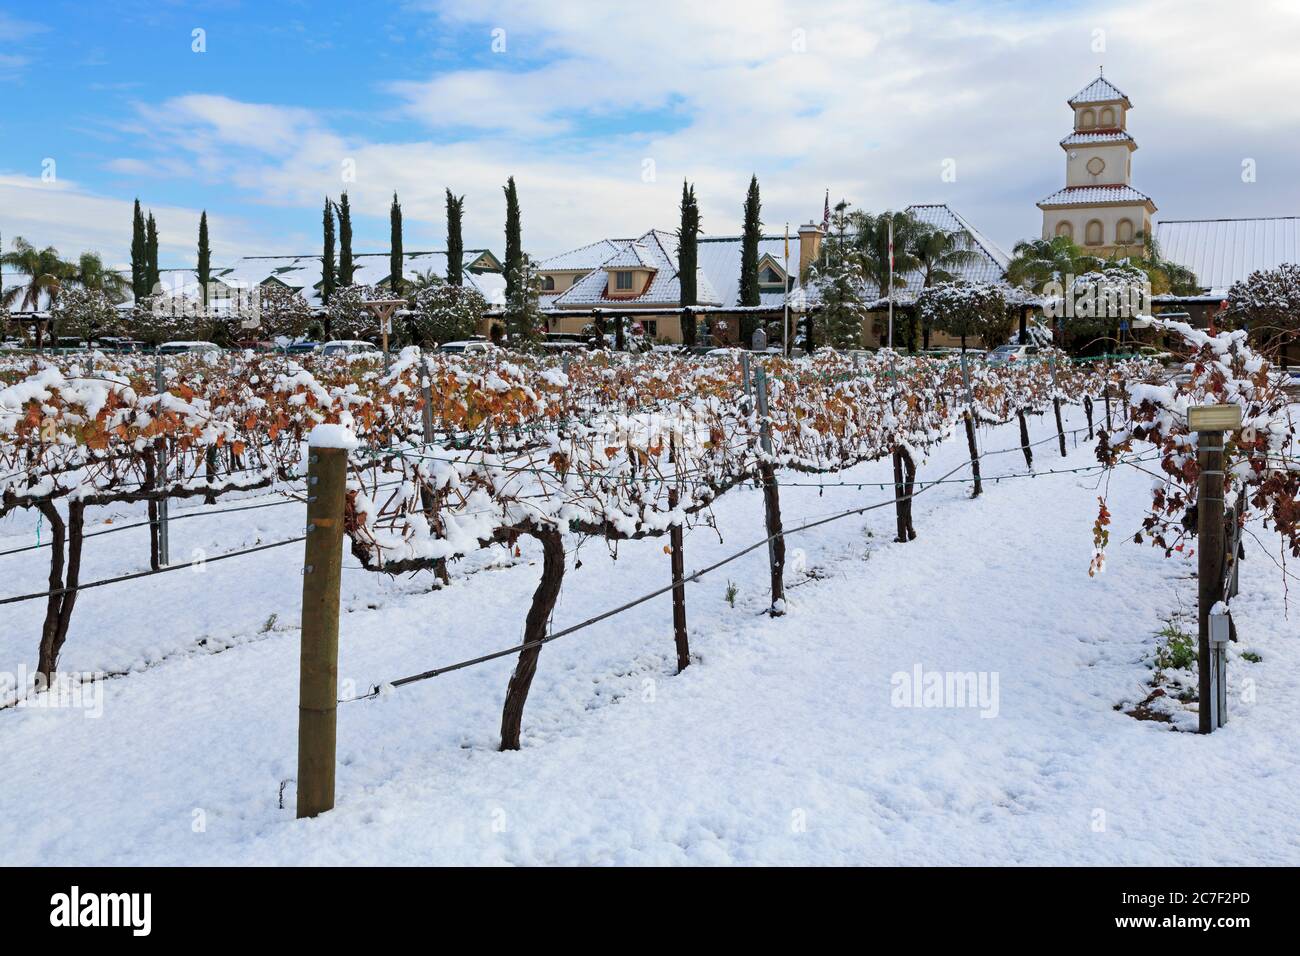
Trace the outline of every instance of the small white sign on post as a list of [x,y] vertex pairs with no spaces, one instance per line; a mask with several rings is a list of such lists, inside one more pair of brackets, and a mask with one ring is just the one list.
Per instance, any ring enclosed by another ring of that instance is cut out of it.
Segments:
[[1235,404],[1208,405],[1194,406],[1188,408],[1188,428],[1193,431],[1232,431],[1240,428],[1242,421],[1242,411],[1240,406]]

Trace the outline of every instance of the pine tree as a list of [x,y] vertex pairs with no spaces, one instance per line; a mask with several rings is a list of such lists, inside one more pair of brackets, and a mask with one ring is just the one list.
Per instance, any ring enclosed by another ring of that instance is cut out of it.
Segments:
[[449,285],[460,286],[463,282],[463,251],[462,224],[464,196],[455,197],[448,188],[446,194],[447,238],[446,252],[448,261],[446,278]]
[[505,248],[504,268],[506,285],[505,294],[507,302],[515,300],[518,290],[515,284],[520,273],[522,257],[520,212],[515,181],[511,175],[504,189],[506,200]]
[[321,289],[322,303],[327,305],[336,285],[335,246],[335,231],[332,200],[326,198],[323,211],[323,244],[322,267],[322,285]]
[[688,308],[697,304],[698,249],[697,241],[700,230],[700,214],[693,187],[684,180],[680,211],[681,217],[678,235],[678,266],[680,293],[679,303],[682,307],[681,326],[683,342],[690,347],[696,343],[696,325],[694,312]]
[[131,249],[131,277],[132,291],[136,301],[141,301],[149,295],[150,289],[147,283],[147,257],[145,223],[140,203],[137,197],[134,204]]
[[[744,207],[744,223],[742,237],[742,253],[740,283],[740,306],[754,307],[760,305],[760,295],[758,279],[758,253],[761,234],[761,207],[758,182],[755,174],[751,179]],[[756,321],[751,315],[741,314],[741,346],[749,347]]]
[[394,191],[390,214],[390,289],[394,297],[400,296],[404,283],[403,276],[404,262],[402,240],[402,216],[401,209],[396,192]]
[[354,278],[354,268],[352,248],[352,230],[349,199],[345,191],[341,196],[338,208],[338,227],[340,246],[340,253],[338,275],[338,285],[345,287],[353,284]]
[[[837,348],[861,348],[864,321],[869,315],[864,295],[866,280],[865,272],[857,258],[838,256],[812,269],[812,281],[818,285],[821,303],[819,325],[825,343],[807,341],[806,346],[810,351],[820,344],[827,344]],[[811,339],[811,327],[806,336]]]
[[158,287],[160,280],[160,272],[158,262],[158,234],[155,220],[151,211],[147,217],[146,228],[146,256],[147,268],[146,283],[150,292]]
[[202,211],[199,225],[196,275],[200,286],[200,294],[206,306],[208,298],[208,287],[211,280],[211,259],[209,241],[208,225],[206,217],[206,211]]

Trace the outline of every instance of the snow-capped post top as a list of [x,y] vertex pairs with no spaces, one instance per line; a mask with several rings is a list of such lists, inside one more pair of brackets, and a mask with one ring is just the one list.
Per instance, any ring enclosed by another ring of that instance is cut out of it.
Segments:
[[1189,429],[1196,432],[1207,431],[1231,431],[1239,429],[1242,423],[1242,408],[1236,404],[1214,404],[1189,407],[1187,413]]
[[345,425],[337,424],[317,424],[309,435],[308,442],[309,446],[315,448],[333,448],[349,450],[355,449],[360,444],[353,431]]

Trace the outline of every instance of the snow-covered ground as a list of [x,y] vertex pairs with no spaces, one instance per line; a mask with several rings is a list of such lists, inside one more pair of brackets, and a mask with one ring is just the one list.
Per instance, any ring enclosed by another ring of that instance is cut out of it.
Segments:
[[[1113,536],[1105,575],[1087,577],[1100,477],[1076,473],[993,482],[972,502],[967,484],[941,484],[915,501],[916,542],[894,545],[892,507],[833,523],[788,540],[788,615],[768,618],[764,548],[686,589],[694,663],[677,676],[667,595],[545,647],[524,718],[522,751],[496,752],[501,700],[515,660],[506,658],[340,707],[337,809],[313,821],[294,820],[301,544],[81,593],[62,663],[66,669],[126,672],[103,683],[102,717],[75,710],[0,710],[0,862],[12,864],[369,863],[1199,864],[1300,863],[1299,625],[1285,616],[1283,574],[1251,540],[1234,611],[1243,642],[1230,653],[1231,723],[1208,738],[1125,716],[1114,705],[1142,699],[1162,622],[1196,602],[1191,563],[1127,541],[1143,516],[1151,477],[1121,469],[1108,479]],[[500,549],[454,565],[451,587],[431,592],[431,575],[387,581],[345,559],[340,668],[344,697],[383,681],[515,644],[538,573],[528,543],[519,559]],[[671,571],[660,541],[623,543],[614,562],[601,542],[589,542],[571,559],[553,625],[557,629],[667,583]],[[174,561],[301,534],[303,507],[293,504],[173,523]],[[726,494],[716,507],[717,531],[699,526],[686,539],[686,568],[701,567],[762,537],[762,496],[749,488]],[[898,707],[899,680],[921,672],[974,672],[991,697],[968,707]],[[147,537],[139,529],[88,540],[83,581],[147,567]],[[34,664],[42,601],[0,607],[0,672]],[[783,487],[786,525],[881,499],[881,489]],[[45,552],[0,558],[3,595],[43,590]],[[0,551],[34,542],[35,516],[21,514],[0,524]],[[1064,463],[1050,443],[1035,448],[1039,469],[1092,465],[1092,450],[1080,444]],[[960,437],[939,447],[920,478],[947,472],[966,452]],[[986,476],[1025,471],[1019,452],[986,459]],[[889,461],[863,465],[841,480],[890,481]],[[1015,425],[984,432],[987,450],[1015,445]],[[1030,420],[1035,440],[1052,434],[1051,417]]]

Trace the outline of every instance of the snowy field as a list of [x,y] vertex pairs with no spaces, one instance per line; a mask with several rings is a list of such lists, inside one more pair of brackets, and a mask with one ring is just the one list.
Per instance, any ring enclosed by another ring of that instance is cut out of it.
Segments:
[[[103,683],[102,717],[75,710],[0,710],[0,862],[16,864],[1300,864],[1300,811],[1300,619],[1285,616],[1283,573],[1249,537],[1234,611],[1242,641],[1230,650],[1230,724],[1205,738],[1116,710],[1145,697],[1160,628],[1173,613],[1195,611],[1194,561],[1130,543],[1149,502],[1150,477],[1122,468],[1108,479],[1113,534],[1106,574],[1087,577],[1101,478],[1092,472],[990,482],[973,502],[967,484],[939,484],[915,501],[916,542],[894,545],[892,507],[839,521],[787,540],[788,616],[768,619],[763,548],[686,588],[693,664],[676,676],[668,595],[545,647],[524,717],[522,751],[497,753],[500,708],[513,656],[340,707],[337,809],[313,821],[294,820],[301,544],[82,593],[61,666],[117,674]],[[519,559],[499,548],[454,565],[451,587],[431,592],[432,575],[390,580],[363,571],[345,554],[340,654],[341,694],[517,643],[540,566],[528,540]],[[615,562],[599,541],[572,555],[553,626],[561,628],[669,582],[662,542],[622,542]],[[301,534],[301,504],[174,522],[174,561]],[[697,526],[685,538],[688,573],[762,537],[762,495],[750,487],[725,495],[716,506],[717,530]],[[895,675],[936,672],[977,672],[997,693],[978,707],[896,707]],[[144,529],[87,539],[82,581],[148,568]],[[34,665],[43,601],[0,607],[0,672]],[[883,498],[880,488],[781,488],[786,526]],[[45,551],[0,558],[4,595],[45,589]],[[22,513],[0,523],[0,551],[34,542],[36,516]],[[941,445],[919,471],[922,481],[953,468],[966,453],[960,436]],[[1062,461],[1051,442],[1034,449],[1038,469],[1085,467],[1095,460],[1083,444]],[[888,460],[861,466],[833,480],[891,481]],[[986,476],[1024,472],[1019,452],[986,459]],[[983,432],[986,450],[1016,445],[1015,424]],[[1051,417],[1030,419],[1034,441],[1053,434]],[[1276,535],[1254,528],[1275,553]]]

